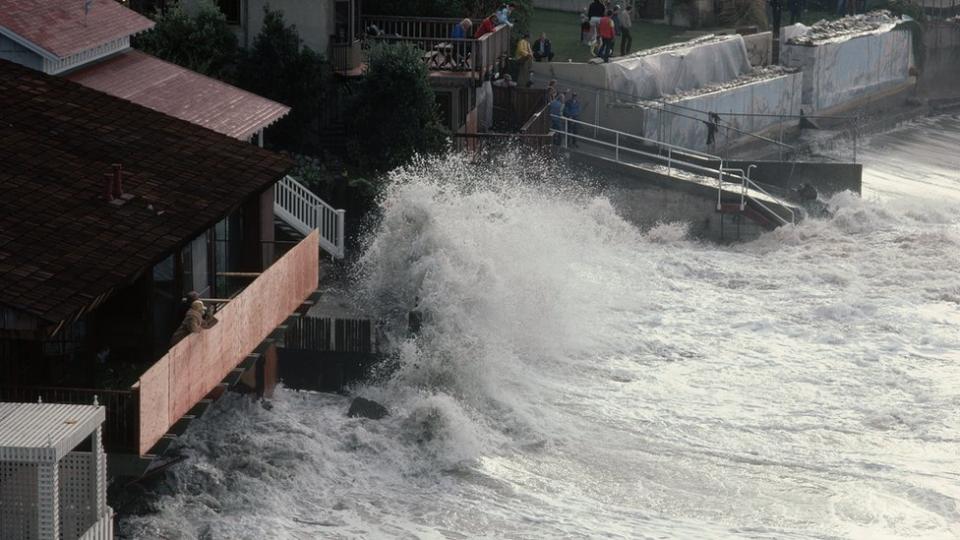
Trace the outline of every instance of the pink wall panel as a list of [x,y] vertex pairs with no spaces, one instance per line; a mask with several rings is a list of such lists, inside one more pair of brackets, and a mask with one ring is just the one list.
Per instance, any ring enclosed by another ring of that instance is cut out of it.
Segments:
[[140,378],[140,453],[145,453],[167,432],[169,428],[212,390],[316,289],[319,277],[318,259],[319,255],[318,234],[316,230],[267,269],[235,298],[217,313],[218,324],[200,333],[188,336],[177,344],[146,373]]
[[145,373],[141,377],[139,381],[139,393],[140,435],[139,450],[141,455],[147,452],[153,443],[144,447],[144,435],[159,433],[161,437],[171,424],[169,417],[168,391],[169,371],[169,363],[160,360]]

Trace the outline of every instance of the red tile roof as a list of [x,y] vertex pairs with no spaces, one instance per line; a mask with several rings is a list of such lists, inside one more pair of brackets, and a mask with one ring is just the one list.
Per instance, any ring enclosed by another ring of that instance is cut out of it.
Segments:
[[63,58],[120,38],[138,33],[153,27],[154,22],[112,0],[91,0],[89,13],[85,14],[84,0],[0,0],[0,26],[57,57]]
[[70,79],[83,85],[141,105],[241,140],[249,140],[256,132],[283,117],[290,111],[288,107],[135,50],[124,53],[66,75]]
[[[220,220],[234,208],[282,178],[291,165],[287,158],[155,111],[82,86],[66,79],[48,76],[13,63],[0,61],[0,303],[55,323],[76,315],[150,268],[180,246]],[[100,198],[104,188],[104,175],[116,161],[134,175],[124,182],[125,191],[136,197],[119,207]]]

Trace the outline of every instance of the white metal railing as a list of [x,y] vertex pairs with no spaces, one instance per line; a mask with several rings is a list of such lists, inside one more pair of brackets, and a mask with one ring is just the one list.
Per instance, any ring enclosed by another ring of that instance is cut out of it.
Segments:
[[321,248],[336,258],[343,258],[345,254],[344,241],[344,229],[345,209],[335,209],[291,176],[286,176],[275,185],[274,208],[275,214],[305,236],[315,229],[319,229],[319,243]]
[[[665,164],[667,168],[667,176],[674,177],[674,167],[717,179],[717,210],[721,210],[721,205],[724,183],[732,183],[740,187],[741,211],[746,207],[747,200],[753,201],[776,219],[780,224],[795,223],[795,214],[788,204],[767,192],[749,178],[749,174],[740,169],[731,169],[723,167],[723,159],[719,156],[608,128],[593,124],[551,114],[551,119],[562,120],[564,130],[558,130],[552,127],[551,132],[558,136],[563,147],[568,148],[571,137],[575,141],[581,140],[613,150],[615,162],[629,164],[636,164],[622,159],[622,154],[633,155]],[[755,196],[750,195],[751,190],[755,190],[785,209],[788,213],[788,219],[774,211]],[[623,145],[628,141],[634,141],[645,147],[654,147],[657,153]],[[594,137],[580,135],[575,130],[580,128],[586,128],[593,131]],[[612,136],[613,142],[600,139],[600,132]],[[749,165],[748,171],[757,166]],[[716,162],[719,166],[713,167],[712,162]]]

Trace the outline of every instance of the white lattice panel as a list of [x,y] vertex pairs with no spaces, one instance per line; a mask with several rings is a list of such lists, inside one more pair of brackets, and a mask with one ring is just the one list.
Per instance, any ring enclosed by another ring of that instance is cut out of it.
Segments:
[[60,514],[60,530],[61,540],[76,540],[84,535],[87,531],[96,521],[94,481],[92,454],[88,452],[70,452],[59,462]]
[[106,512],[97,522],[94,526],[90,528],[84,536],[79,540],[113,540],[113,510],[106,506]]
[[34,463],[12,462],[0,462],[0,539],[31,539],[38,537],[38,465]]

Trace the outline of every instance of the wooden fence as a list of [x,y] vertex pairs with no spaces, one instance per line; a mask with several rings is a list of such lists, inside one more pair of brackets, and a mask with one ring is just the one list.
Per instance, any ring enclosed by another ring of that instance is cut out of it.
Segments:
[[539,111],[546,105],[546,90],[541,88],[525,88],[501,86],[493,86],[493,125],[501,131],[517,132]]
[[284,335],[284,348],[322,352],[351,352],[376,353],[377,345],[372,321],[363,319],[339,319],[308,317],[298,317],[289,324]]

